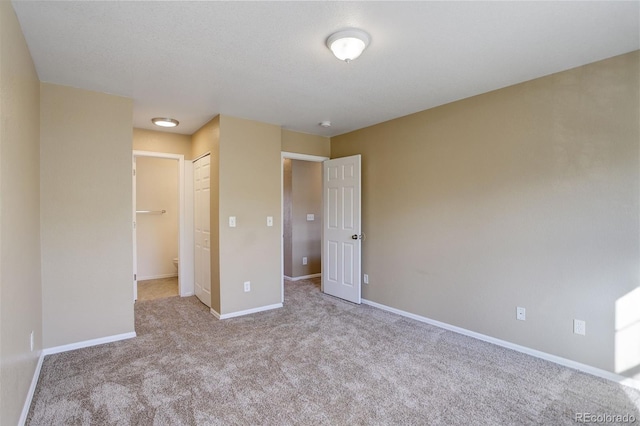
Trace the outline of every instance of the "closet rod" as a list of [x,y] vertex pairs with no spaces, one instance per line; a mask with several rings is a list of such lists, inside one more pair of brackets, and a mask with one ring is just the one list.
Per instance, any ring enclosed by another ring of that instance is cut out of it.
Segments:
[[167,211],[163,209],[163,210],[154,211],[150,210],[136,210],[136,213],[145,214],[165,214],[166,212]]

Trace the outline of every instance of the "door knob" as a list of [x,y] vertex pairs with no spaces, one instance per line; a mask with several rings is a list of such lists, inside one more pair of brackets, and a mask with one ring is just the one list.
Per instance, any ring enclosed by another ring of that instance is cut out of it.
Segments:
[[359,239],[358,238],[358,235],[356,234],[355,234],[350,237],[355,240]]

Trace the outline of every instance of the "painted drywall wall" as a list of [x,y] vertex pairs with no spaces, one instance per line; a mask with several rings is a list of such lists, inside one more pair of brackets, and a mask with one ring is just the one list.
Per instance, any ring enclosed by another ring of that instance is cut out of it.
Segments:
[[[321,273],[321,246],[322,224],[322,163],[296,160],[291,160],[291,218],[290,222],[291,232],[291,275],[287,275],[294,278]],[[307,264],[303,265],[303,257],[307,257]],[[313,215],[313,220],[308,220],[307,215]]]
[[210,182],[211,186],[210,209],[210,227],[211,233],[210,237],[211,255],[211,308],[220,313],[220,264],[219,249],[220,245],[219,224],[219,176],[220,154],[220,117],[216,116],[192,135],[192,158],[195,159],[207,153],[211,153],[210,165],[211,169]]
[[287,277],[293,277],[292,238],[293,227],[292,220],[292,160],[285,158],[283,161],[283,213],[283,265],[284,275]]
[[133,150],[157,152],[184,155],[185,160],[190,160],[192,156],[191,136],[173,133],[135,128],[133,130]]
[[[42,347],[42,299],[40,249],[40,195],[39,166],[40,162],[39,103],[40,84],[24,38],[10,2],[0,2],[0,186],[1,190],[0,205],[0,424],[7,425],[18,424]],[[34,349],[30,349],[30,333],[34,331]]]
[[[638,288],[639,256],[639,53],[634,52],[411,115],[332,138],[332,158],[362,153],[363,227],[367,237],[363,244],[363,273],[369,274],[370,285],[363,285],[363,298],[616,373],[632,376],[632,367],[615,368],[615,345],[622,335],[616,331],[616,303]],[[573,318],[586,320],[586,336],[572,334]],[[516,306],[526,307],[526,321],[515,320]],[[637,347],[640,334],[628,343]],[[630,362],[640,366],[640,358]]]
[[[220,273],[221,309],[220,314],[227,314],[281,303],[281,221],[276,219],[281,218],[281,131],[278,126],[221,115],[220,120],[220,163],[219,167],[220,245]],[[227,225],[229,216],[236,216],[237,225],[234,229]],[[245,281],[251,281],[251,291],[245,293],[242,286]],[[273,227],[267,227],[267,215],[274,218]]]
[[137,270],[138,280],[156,279],[177,276],[177,270],[173,263],[173,258],[178,258],[179,220],[178,201],[179,191],[178,160],[150,157],[136,157],[136,210],[145,211],[166,211],[162,214],[148,213],[140,213],[136,215],[137,221]]
[[312,155],[325,157],[329,157],[331,153],[331,148],[330,139],[326,137],[314,135],[283,129],[281,129],[281,150],[284,152],[288,152]]
[[132,273],[133,269],[131,152],[132,148],[132,101],[126,98],[50,84],[41,83],[41,127],[41,234],[44,347],[47,348],[134,331]]

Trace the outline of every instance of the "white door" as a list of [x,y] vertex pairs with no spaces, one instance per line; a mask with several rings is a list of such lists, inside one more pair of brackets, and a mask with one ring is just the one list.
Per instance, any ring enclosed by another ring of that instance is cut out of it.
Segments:
[[207,306],[211,307],[211,256],[210,237],[211,233],[210,226],[210,156],[208,155],[194,162],[194,198],[195,204],[194,208],[195,248],[195,295]]
[[322,270],[323,292],[356,303],[361,304],[361,162],[361,155],[347,157],[324,161],[323,166],[323,205],[324,209],[323,222],[323,249]]

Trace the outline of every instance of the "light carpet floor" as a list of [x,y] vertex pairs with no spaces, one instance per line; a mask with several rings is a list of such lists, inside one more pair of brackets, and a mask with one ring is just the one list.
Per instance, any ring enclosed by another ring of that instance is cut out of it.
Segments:
[[640,391],[500,347],[369,307],[353,305],[320,293],[317,281],[286,282],[284,308],[222,321],[216,320],[196,298],[169,298],[135,303],[137,338],[45,357],[28,419],[28,425],[276,425],[299,424],[355,425],[362,424],[399,425],[482,425],[575,424],[576,413],[629,414],[640,420]]

